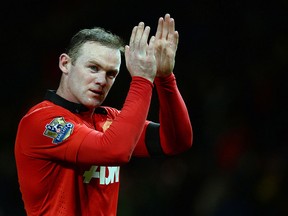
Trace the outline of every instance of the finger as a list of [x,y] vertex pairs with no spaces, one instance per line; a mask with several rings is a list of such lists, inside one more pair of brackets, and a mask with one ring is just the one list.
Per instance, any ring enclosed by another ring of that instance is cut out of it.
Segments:
[[163,24],[164,20],[161,16],[158,21],[158,23],[155,37],[157,38],[155,39],[160,39],[162,35],[163,28]]
[[178,31],[174,31],[174,32],[168,35],[168,40],[169,42],[172,46],[174,50],[177,50],[177,48],[179,40],[179,35]]
[[141,39],[143,34],[144,28],[144,22],[140,22],[138,25],[136,32],[134,42],[133,40],[134,48],[138,48],[140,44]]
[[170,18],[169,25],[169,33],[170,33],[174,34],[175,30],[175,20],[172,18]]
[[177,46],[179,39],[179,35],[177,31],[175,29],[175,21],[174,19],[170,17],[169,28],[169,33],[167,39],[172,43],[177,45],[175,46]]
[[162,38],[167,38],[169,31],[170,18],[170,14],[166,14],[164,20],[162,35]]
[[149,41],[147,52],[148,57],[149,56],[153,56],[154,55],[154,51],[155,45],[154,46],[155,42],[155,36],[152,36]]
[[147,43],[148,43],[148,39],[150,32],[150,27],[148,26],[146,26],[144,30],[143,34],[141,38],[140,45],[139,43],[140,47],[141,52],[142,51],[146,51]]
[[127,63],[127,59],[129,59],[129,56],[130,48],[127,44],[125,47],[124,55],[125,54],[126,63]]
[[134,26],[134,27],[131,34],[129,44],[129,46],[133,48],[133,46],[134,42],[137,29],[137,26]]

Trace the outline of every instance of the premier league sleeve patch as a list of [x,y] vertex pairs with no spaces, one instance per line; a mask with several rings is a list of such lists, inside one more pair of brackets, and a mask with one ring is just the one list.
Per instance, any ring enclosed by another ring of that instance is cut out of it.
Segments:
[[45,126],[45,130],[43,134],[44,135],[48,137],[52,138],[52,143],[57,144],[61,143],[63,141],[69,137],[72,133],[74,125],[71,123],[65,121],[63,117],[56,117],[58,118],[54,118],[50,123]]

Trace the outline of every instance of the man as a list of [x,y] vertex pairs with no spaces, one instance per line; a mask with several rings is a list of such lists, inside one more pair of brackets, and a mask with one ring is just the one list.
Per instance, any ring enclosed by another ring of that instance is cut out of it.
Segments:
[[[120,180],[119,176],[120,166],[128,162],[132,156],[145,157],[150,157],[162,155],[174,155],[188,150],[192,144],[192,128],[186,106],[178,90],[173,72],[179,35],[175,28],[175,21],[167,14],[159,19],[156,35],[149,38],[150,27],[141,22],[132,29],[129,45],[125,46],[121,38],[101,28],[83,29],[73,36],[66,53],[61,54],[59,58],[59,64],[62,74],[59,86],[56,91],[48,90],[44,100],[30,109],[19,123],[15,146],[15,155],[20,188],[27,215],[50,215],[55,216],[70,215],[105,216],[116,215]],[[121,55],[124,51],[126,66],[131,76],[130,88],[121,111],[114,108],[101,105],[113,84],[119,72],[121,61]],[[159,123],[146,120],[154,86],[157,88],[160,108],[159,113]]]

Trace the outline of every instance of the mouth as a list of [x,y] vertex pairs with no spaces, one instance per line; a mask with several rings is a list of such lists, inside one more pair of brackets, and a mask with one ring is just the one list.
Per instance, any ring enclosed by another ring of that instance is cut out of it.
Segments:
[[103,91],[99,90],[90,90],[92,93],[98,96],[101,96],[105,93]]

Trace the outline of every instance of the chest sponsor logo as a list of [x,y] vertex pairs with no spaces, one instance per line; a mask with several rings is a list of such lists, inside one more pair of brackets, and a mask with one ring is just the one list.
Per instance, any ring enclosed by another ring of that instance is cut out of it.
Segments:
[[73,130],[74,125],[71,123],[65,121],[63,117],[56,117],[58,118],[54,118],[50,123],[45,126],[45,130],[43,134],[48,137],[52,138],[52,143],[57,144],[61,143],[63,141],[68,138],[71,134]]
[[84,178],[83,182],[89,184],[93,177],[94,178],[99,179],[99,184],[102,185],[107,185],[115,182],[119,182],[119,178],[120,168],[119,166],[91,166],[90,170],[84,172],[83,176]]

